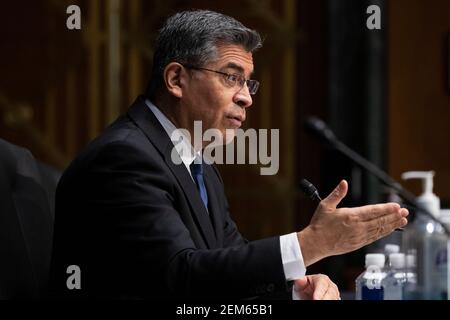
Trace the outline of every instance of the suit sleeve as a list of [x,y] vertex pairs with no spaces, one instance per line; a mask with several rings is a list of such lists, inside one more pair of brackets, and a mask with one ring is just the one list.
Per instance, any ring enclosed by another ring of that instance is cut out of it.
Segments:
[[273,292],[288,290],[282,266],[279,237],[270,238],[249,242],[242,238],[231,218],[227,217],[225,225],[226,248],[208,250],[196,248],[185,222],[177,209],[177,195],[174,190],[173,180],[162,166],[161,160],[153,159],[153,155],[129,144],[117,142],[105,147],[98,153],[88,171],[89,180],[87,189],[88,206],[98,217],[95,224],[102,224],[103,235],[106,239],[101,245],[110,248],[103,253],[105,259],[115,256],[115,260],[124,259],[131,265],[139,267],[127,271],[134,273],[128,281],[141,281],[150,291],[155,284],[150,275],[161,274],[161,286],[173,296],[187,298],[205,297],[210,298],[226,297],[233,298],[246,298]]

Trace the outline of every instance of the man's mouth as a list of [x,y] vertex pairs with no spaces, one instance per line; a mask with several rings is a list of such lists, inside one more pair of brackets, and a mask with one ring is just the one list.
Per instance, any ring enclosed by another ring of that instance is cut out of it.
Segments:
[[231,124],[232,122],[232,127],[237,128],[239,128],[245,120],[245,117],[244,117],[240,115],[230,115],[226,117],[230,120]]
[[235,128],[239,128],[245,120],[245,116],[240,114],[230,114],[226,116],[230,121],[231,122],[233,127]]

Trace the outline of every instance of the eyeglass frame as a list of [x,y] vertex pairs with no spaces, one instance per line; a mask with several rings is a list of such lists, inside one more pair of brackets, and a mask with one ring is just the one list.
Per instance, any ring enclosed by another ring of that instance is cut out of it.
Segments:
[[[260,85],[259,81],[251,79],[247,79],[242,75],[237,73],[233,74],[228,73],[216,70],[208,69],[209,68],[198,67],[190,65],[184,64],[180,64],[189,69],[198,70],[202,70],[216,73],[221,75],[224,76],[226,81],[229,81],[234,82],[233,88],[234,87],[238,84],[240,85],[241,90],[246,83],[249,90],[250,95],[254,95],[256,94],[258,90]],[[228,78],[232,76],[235,76],[239,78],[234,81]],[[255,87],[254,87],[253,91],[251,88],[253,83]]]

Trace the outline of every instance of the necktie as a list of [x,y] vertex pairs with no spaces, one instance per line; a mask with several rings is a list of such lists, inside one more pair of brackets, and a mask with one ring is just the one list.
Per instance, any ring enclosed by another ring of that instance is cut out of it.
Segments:
[[203,172],[203,168],[201,163],[195,163],[193,162],[190,166],[191,173],[195,181],[200,194],[202,200],[205,206],[205,208],[208,208],[208,197],[204,181]]

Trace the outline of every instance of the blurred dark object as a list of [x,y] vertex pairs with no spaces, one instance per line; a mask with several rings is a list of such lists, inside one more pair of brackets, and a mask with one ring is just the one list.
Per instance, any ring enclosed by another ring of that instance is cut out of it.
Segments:
[[447,88],[449,95],[450,93],[450,31],[447,36],[447,46],[446,50],[447,54]]
[[0,139],[0,261],[0,299],[40,299],[46,297],[48,277],[52,241],[54,214],[54,194],[60,173],[52,168],[37,161],[29,151]]

